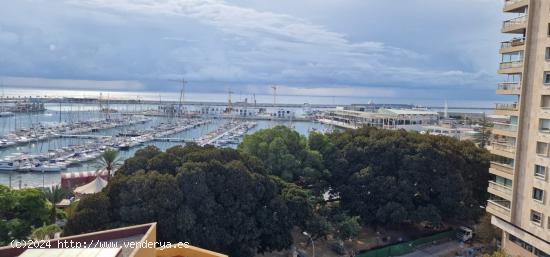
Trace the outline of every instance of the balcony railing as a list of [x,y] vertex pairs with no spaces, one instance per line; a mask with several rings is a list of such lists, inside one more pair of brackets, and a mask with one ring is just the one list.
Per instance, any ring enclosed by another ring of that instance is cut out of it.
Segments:
[[512,28],[510,27],[519,26],[525,24],[527,24],[526,23],[528,19],[528,15],[524,15],[519,17],[504,21],[503,24],[503,29]]
[[505,7],[512,5],[519,2],[524,1],[522,0],[505,0],[504,3],[505,1],[504,5],[505,3]]
[[521,88],[521,84],[518,82],[502,82],[497,85],[497,90],[520,90]]
[[508,110],[513,111],[517,110],[517,103],[510,104],[506,103],[497,103],[495,108],[497,109],[495,110]]
[[520,61],[501,62],[499,67],[502,71],[502,69],[521,68],[523,65],[523,60],[518,60]]
[[512,47],[521,46],[525,44],[525,38],[514,38],[514,39],[507,41],[501,42],[501,49],[508,48]]
[[501,123],[496,122],[492,123],[494,124],[493,128],[495,129],[509,131],[516,132],[518,128],[519,127],[515,124]]
[[516,148],[515,144],[506,143],[496,142],[492,142],[491,145],[494,148],[492,149],[503,151],[514,153]]
[[512,193],[512,189],[508,187],[497,183],[493,181],[489,181],[489,188],[490,188],[497,191],[501,192],[507,195],[511,195]]
[[490,166],[493,169],[501,171],[511,175],[515,174],[514,173],[514,167],[511,165],[501,163],[493,161],[491,161]]
[[[497,215],[499,214],[505,217],[509,218],[511,215],[511,211],[509,207],[510,206],[510,202],[506,201],[490,200],[488,200],[486,210],[491,213]],[[504,205],[509,205],[507,206]]]

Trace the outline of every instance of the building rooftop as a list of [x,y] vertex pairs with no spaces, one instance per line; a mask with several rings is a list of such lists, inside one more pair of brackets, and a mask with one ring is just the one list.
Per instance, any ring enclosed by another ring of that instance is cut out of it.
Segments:
[[404,109],[379,109],[379,113],[389,114],[400,115],[439,115],[438,112],[424,110]]
[[57,239],[47,240],[48,244],[42,244],[46,249],[31,249],[27,246],[13,247],[12,246],[0,247],[0,256],[29,257],[48,257],[52,256],[73,257],[172,257],[178,256],[201,257],[226,257],[228,256],[192,246],[186,243],[177,244],[173,243],[170,247],[162,248],[157,248],[158,243],[156,240],[156,223],[151,223],[95,232],[65,237]]

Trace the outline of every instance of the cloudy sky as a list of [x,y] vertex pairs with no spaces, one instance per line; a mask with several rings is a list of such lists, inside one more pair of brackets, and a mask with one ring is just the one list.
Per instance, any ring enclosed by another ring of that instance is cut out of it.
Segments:
[[498,31],[504,17],[501,0],[211,0],[0,0],[0,75],[4,85],[14,87],[33,87],[106,90],[176,91],[179,85],[174,80],[185,77],[191,92],[223,92],[229,89],[249,93],[269,93],[269,85],[277,84],[281,94],[327,96],[362,96],[377,99],[406,99],[412,102],[439,99],[454,101],[493,103],[496,98],[494,91],[499,78],[496,74],[499,42],[504,38]]

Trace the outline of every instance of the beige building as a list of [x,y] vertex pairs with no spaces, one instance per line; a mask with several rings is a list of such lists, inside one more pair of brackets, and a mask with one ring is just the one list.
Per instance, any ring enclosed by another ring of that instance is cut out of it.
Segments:
[[496,123],[493,130],[493,141],[490,147],[494,157],[490,167],[491,179],[488,189],[490,196],[486,210],[493,215],[492,223],[504,231],[502,246],[507,253],[513,256],[550,256],[550,188],[549,179],[550,155],[549,151],[550,137],[550,0],[505,0],[503,11],[513,18],[502,22],[502,32],[509,36],[510,40],[502,43],[500,48],[501,60],[498,72],[504,78],[497,88],[497,94],[518,97],[516,102],[496,105],[496,114],[510,117],[506,122]]

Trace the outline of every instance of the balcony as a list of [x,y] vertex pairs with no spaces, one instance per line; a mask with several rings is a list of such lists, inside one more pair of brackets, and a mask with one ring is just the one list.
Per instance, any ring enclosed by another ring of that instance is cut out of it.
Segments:
[[513,180],[514,171],[514,167],[511,165],[506,164],[493,161],[491,161],[490,166],[490,173],[496,175],[509,179]]
[[486,211],[493,215],[494,215],[506,221],[511,222],[511,211],[509,207],[510,206],[510,202],[509,201],[489,200],[487,202]]
[[502,123],[494,122],[494,127],[492,128],[499,130],[503,130],[508,131],[517,132],[518,126],[515,124]]
[[494,122],[493,125],[493,131],[492,129],[493,134],[495,134],[510,137],[517,137],[518,126],[515,124],[504,123]]
[[504,12],[514,12],[523,11],[528,4],[529,4],[529,0],[505,0],[504,3]]
[[502,82],[497,85],[497,92],[495,93],[502,95],[520,95],[521,93],[521,84],[518,82]]
[[497,103],[495,109],[498,110],[504,110],[513,111],[517,111],[517,103],[507,104],[509,103]]
[[500,63],[498,73],[503,74],[511,74],[522,73],[523,64],[523,60],[518,60],[520,61],[516,61],[502,62]]
[[523,34],[525,29],[526,29],[528,19],[528,15],[524,15],[519,17],[504,21],[502,27],[502,33],[516,33]]
[[499,184],[493,181],[489,181],[488,192],[492,194],[496,195],[508,200],[511,200],[512,192],[512,188]]
[[518,106],[518,104],[516,103],[497,103],[495,107],[495,114],[498,115],[513,116],[517,116]]
[[505,157],[512,159],[515,159],[516,148],[515,144],[502,142],[491,142],[490,146],[486,148],[493,154]]
[[524,50],[525,40],[525,38],[514,38],[514,39],[507,41],[501,42],[500,52],[501,54],[503,53],[514,52]]
[[503,151],[514,153],[516,149],[516,148],[515,144],[499,142],[492,142],[491,144],[493,147],[493,149]]

